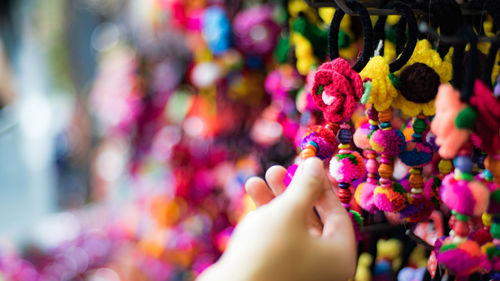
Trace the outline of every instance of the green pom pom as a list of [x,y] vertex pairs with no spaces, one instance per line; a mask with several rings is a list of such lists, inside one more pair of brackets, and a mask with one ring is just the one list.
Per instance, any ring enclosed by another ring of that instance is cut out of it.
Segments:
[[500,249],[495,246],[491,246],[493,247],[488,247],[486,250],[486,254],[489,260],[490,260],[494,257],[500,257]]
[[493,238],[498,238],[496,239],[500,238],[500,224],[496,223],[493,223],[490,229],[490,232]]
[[363,88],[364,88],[362,97],[361,98],[361,102],[362,104],[366,104],[368,102],[372,88],[372,83],[371,81],[367,81],[363,83]]
[[443,245],[440,249],[440,253],[444,252],[448,250],[456,249],[457,247],[457,245],[455,244],[450,243],[450,244]]
[[455,124],[457,128],[462,129],[472,129],[474,125],[476,118],[477,115],[475,111],[471,107],[467,107],[460,111],[460,112],[456,118],[455,120]]
[[400,183],[396,182],[394,182],[393,185],[393,189],[394,191],[402,194],[406,193],[405,189],[404,188]]
[[358,162],[356,157],[352,154],[339,154],[338,153],[337,158],[339,161],[343,159],[348,158],[350,162],[354,164],[354,165],[358,165]]
[[363,219],[361,215],[357,212],[352,210],[348,211],[351,213],[354,221],[359,225],[360,228],[360,230],[363,225]]
[[389,76],[389,78],[391,82],[396,89],[400,89],[401,85],[401,81],[400,80],[394,73],[390,73]]
[[500,189],[499,189],[495,190],[495,191],[491,193],[491,199],[498,203],[500,203]]

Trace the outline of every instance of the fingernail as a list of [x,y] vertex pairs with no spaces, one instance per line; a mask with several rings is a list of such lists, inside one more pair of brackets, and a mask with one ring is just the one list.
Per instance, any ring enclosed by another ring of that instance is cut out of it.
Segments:
[[304,166],[304,172],[308,175],[314,177],[319,177],[323,176],[324,172],[324,168],[323,163],[319,158],[313,157],[309,157],[311,158],[306,159],[303,164]]

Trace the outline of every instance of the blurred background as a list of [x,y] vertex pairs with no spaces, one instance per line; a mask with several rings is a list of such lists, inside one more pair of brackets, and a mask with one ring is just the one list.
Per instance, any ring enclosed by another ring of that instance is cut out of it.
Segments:
[[[295,138],[299,131],[314,123],[319,114],[309,110],[304,87],[308,70],[326,57],[327,25],[323,19],[331,19],[333,9],[325,9],[319,14],[300,1],[146,0],[1,0],[0,8],[0,280],[192,280],[219,257],[235,224],[253,205],[244,193],[243,182],[252,175],[262,175],[266,168],[275,163],[289,164],[296,155]],[[358,38],[354,33],[342,33],[344,40]],[[354,58],[357,53],[351,48],[343,56]],[[314,51],[310,42],[321,42]]]

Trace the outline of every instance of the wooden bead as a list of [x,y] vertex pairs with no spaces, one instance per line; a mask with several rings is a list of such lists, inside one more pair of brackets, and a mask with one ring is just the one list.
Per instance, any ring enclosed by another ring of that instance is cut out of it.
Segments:
[[392,109],[388,108],[390,109],[387,109],[378,113],[379,121],[381,123],[386,122],[390,122],[392,118]]
[[311,157],[315,157],[316,156],[316,152],[314,150],[310,149],[306,148],[308,149],[305,149],[301,152],[300,157],[302,159],[306,159]]
[[352,194],[349,188],[345,189],[339,189],[337,193],[338,197],[341,202],[341,203],[346,204],[350,203],[352,196]]
[[381,164],[380,165],[378,171],[381,177],[386,178],[391,178],[393,173],[393,166],[388,164],[383,163]]
[[[500,184],[500,159],[497,158],[499,157],[494,157],[488,156],[485,162],[485,166],[492,174],[496,183],[499,184]],[[496,158],[498,159],[493,159]]]
[[305,146],[305,149],[309,149],[314,151],[315,154],[317,151],[316,147],[313,145],[309,144]]

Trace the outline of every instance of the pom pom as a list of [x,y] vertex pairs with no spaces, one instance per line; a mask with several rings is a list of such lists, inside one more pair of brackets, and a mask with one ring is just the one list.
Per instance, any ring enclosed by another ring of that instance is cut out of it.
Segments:
[[335,151],[337,143],[335,135],[333,131],[322,126],[311,126],[306,132],[300,144],[302,151],[310,142],[314,142],[317,146],[316,156],[322,160],[328,159],[332,156]]
[[392,156],[396,156],[400,154],[403,150],[405,146],[405,142],[404,135],[399,130],[392,129],[388,130],[378,130],[373,133],[370,139],[370,143],[373,149],[378,152],[384,154]]
[[371,213],[375,213],[378,210],[374,202],[374,198],[373,198],[375,187],[376,189],[377,185],[367,182],[365,182],[358,185],[355,191],[354,197],[357,204],[363,209]]
[[314,77],[314,81],[311,93],[315,103],[323,112],[324,116],[327,121],[336,123],[351,117],[354,111],[356,102],[359,101],[363,93],[363,86],[362,81],[358,73],[351,69],[347,61],[341,58],[322,64],[318,69]]
[[[399,156],[402,162],[408,166],[413,166],[424,165],[432,161],[433,152],[432,148],[429,144],[420,142],[416,143],[414,148],[410,150],[406,150],[402,152]],[[407,147],[410,147],[412,144],[412,142],[407,142]]]
[[353,139],[354,143],[358,148],[363,149],[371,149],[370,140],[370,135],[372,131],[368,122],[364,122],[358,129],[357,128],[353,136]]
[[461,214],[469,216],[478,216],[485,212],[489,202],[489,191],[483,184],[477,181],[473,181],[459,180],[455,179],[454,173],[452,173],[443,178],[440,194],[443,202],[450,208]]
[[410,194],[408,197],[408,204],[405,208],[400,211],[400,216],[409,222],[419,222],[424,220],[428,218],[431,214],[433,210],[433,205],[431,201],[427,198],[421,195]]
[[280,27],[273,19],[273,14],[271,6],[256,6],[252,8],[244,10],[236,15],[233,21],[233,27],[234,41],[237,47],[243,52],[247,54],[260,55],[260,56],[269,54],[274,48],[277,42],[276,38],[277,38],[280,31]]
[[265,88],[268,93],[271,94],[274,100],[282,100],[287,98],[289,93],[298,89],[300,85],[301,81],[300,82],[301,77],[296,71],[296,70],[289,65],[284,65],[279,68],[273,71],[267,75],[265,82]]
[[493,238],[488,230],[484,229],[480,229],[470,234],[470,239],[474,240],[475,241],[480,245],[483,245],[488,242],[491,242]]
[[399,78],[401,82],[400,92],[409,101],[417,103],[426,103],[433,100],[437,93],[440,82],[440,77],[432,68],[423,63],[415,63],[404,68],[401,72]]
[[351,182],[358,179],[361,179],[366,174],[363,158],[358,152],[354,151],[347,154],[338,154],[333,157],[330,162],[330,174],[335,178],[337,182]]
[[443,265],[454,274],[458,276],[466,276],[478,271],[481,265],[484,261],[484,257],[478,243],[472,240],[467,240],[462,243],[455,243],[451,237],[445,240],[442,246],[438,249],[437,256],[438,262]]
[[424,186],[424,195],[427,199],[428,197],[434,205],[434,207],[438,209],[441,203],[440,192],[441,185],[441,181],[438,177],[434,177],[430,179],[429,179]]
[[363,225],[363,219],[361,215],[357,212],[352,210],[351,209],[348,213],[353,225],[354,230],[355,234],[356,241],[361,241],[362,239],[361,229]]
[[407,203],[407,199],[406,197],[404,188],[398,183],[394,182],[392,187],[379,186],[375,187],[373,199],[376,207],[382,211],[393,212],[397,212],[401,210],[405,207]]
[[[495,214],[496,214],[500,213],[500,189],[495,189],[497,190],[492,191],[490,197],[490,201],[488,207],[488,213]],[[492,183],[488,184],[491,186],[496,186],[496,184]]]

